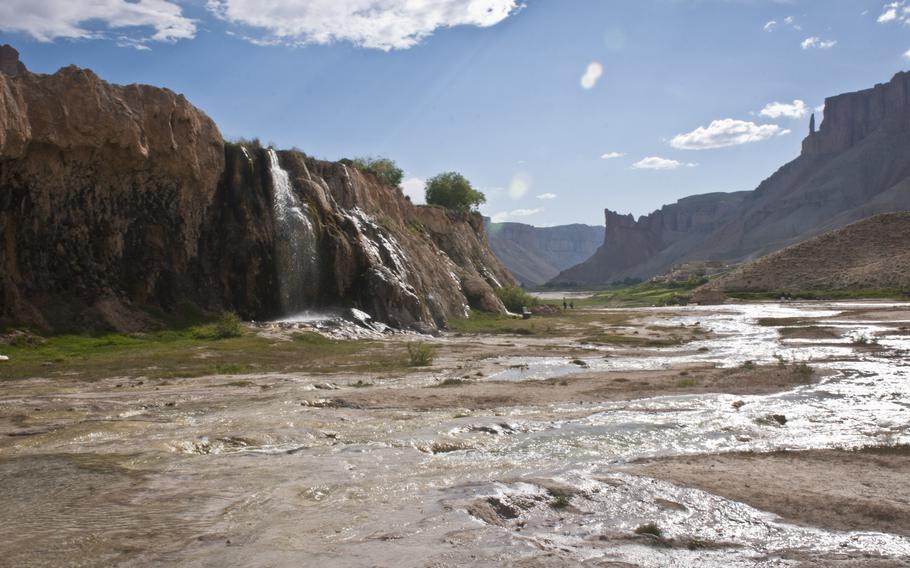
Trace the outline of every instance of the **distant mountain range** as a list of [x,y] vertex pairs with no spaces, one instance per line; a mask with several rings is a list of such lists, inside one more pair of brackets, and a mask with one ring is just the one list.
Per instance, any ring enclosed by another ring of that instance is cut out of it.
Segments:
[[604,227],[578,224],[552,227],[538,227],[517,223],[491,223],[489,219],[485,219],[489,244],[494,253],[512,274],[517,281],[527,286],[542,285],[558,275],[563,270],[580,263],[591,257],[604,240]]
[[560,273],[551,281],[556,284],[596,285],[632,278],[649,278],[681,262],[703,260],[744,262],[873,215],[910,209],[910,73],[900,72],[887,84],[880,84],[871,89],[827,98],[824,119],[818,132],[811,126],[800,156],[777,171],[752,192],[716,193],[688,197],[637,220],[630,215],[624,216],[605,210],[606,229],[603,243],[592,257]]

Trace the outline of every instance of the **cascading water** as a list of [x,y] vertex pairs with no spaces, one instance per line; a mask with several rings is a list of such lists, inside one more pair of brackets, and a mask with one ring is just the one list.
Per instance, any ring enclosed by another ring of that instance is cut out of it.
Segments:
[[305,311],[318,289],[318,259],[314,226],[309,216],[310,212],[308,205],[300,200],[293,191],[288,173],[281,168],[276,151],[270,148],[268,154],[272,181],[275,224],[275,249],[277,265],[280,305],[283,315],[291,315]]

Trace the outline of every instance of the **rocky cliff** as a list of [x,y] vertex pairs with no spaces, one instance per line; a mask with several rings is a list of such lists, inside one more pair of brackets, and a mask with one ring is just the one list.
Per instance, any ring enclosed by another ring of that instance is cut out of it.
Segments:
[[[706,260],[733,262],[747,261],[871,215],[910,209],[910,73],[899,73],[889,82],[867,90],[829,98],[826,102],[824,119],[818,132],[811,128],[800,156],[780,169],[751,192],[736,194],[715,194],[685,199],[637,221],[628,218],[611,231],[609,223],[603,246],[592,259],[559,275],[554,281],[584,284],[599,284],[629,277],[646,278],[662,272],[680,262]],[[689,224],[678,223],[672,228],[665,219],[689,219],[693,199],[701,200],[704,208]]]
[[631,215],[621,215],[610,210],[605,210],[605,233],[603,243],[588,260],[562,272],[554,279],[554,283],[565,284],[591,284],[608,283],[628,278],[642,278],[662,272],[673,263],[664,264],[660,257],[673,250],[682,249],[691,241],[700,238],[716,229],[725,216],[740,206],[746,196],[746,192],[706,194],[685,198],[637,220]]
[[604,240],[604,227],[578,224],[550,227],[539,227],[518,223],[487,223],[487,232],[490,246],[496,255],[508,269],[516,280],[526,285],[536,286],[544,284],[562,271],[587,259],[593,254]]
[[910,293],[910,212],[877,215],[827,233],[768,255],[741,267],[696,290],[693,298],[697,301],[719,298],[718,293],[767,292],[784,294],[812,291],[861,290],[896,290]]
[[464,315],[469,305],[491,310],[503,310],[493,290],[512,279],[488,249],[480,215],[459,216],[437,208],[412,206],[400,191],[345,165],[314,160],[298,152],[281,152],[249,145],[225,145],[216,125],[182,96],[165,89],[139,85],[119,86],[106,83],[90,71],[69,66],[52,75],[31,74],[19,63],[14,50],[4,46],[0,56],[0,324],[28,324],[51,330],[140,329],[154,324],[154,318],[193,307],[209,311],[232,309],[251,319],[276,318],[309,308],[356,307],[394,326],[428,330],[444,325],[450,317]]

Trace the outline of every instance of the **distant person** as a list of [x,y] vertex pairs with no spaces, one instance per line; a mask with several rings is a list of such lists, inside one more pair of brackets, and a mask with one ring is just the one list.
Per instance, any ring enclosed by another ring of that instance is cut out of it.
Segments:
[[568,305],[565,298],[563,300],[563,307],[564,311],[568,309]]
[[569,305],[570,309],[573,309],[574,311],[574,301],[571,301]]

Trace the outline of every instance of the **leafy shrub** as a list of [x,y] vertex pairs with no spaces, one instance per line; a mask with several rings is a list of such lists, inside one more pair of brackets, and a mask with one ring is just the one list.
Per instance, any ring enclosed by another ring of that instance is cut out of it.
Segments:
[[496,289],[496,294],[510,312],[519,313],[524,306],[530,308],[539,305],[539,300],[535,297],[529,294],[524,289],[516,286],[507,286]]
[[637,534],[643,534],[652,535],[661,538],[663,534],[662,530],[655,523],[651,522],[640,526],[636,528],[634,532]]
[[352,166],[363,172],[371,174],[375,176],[386,185],[393,187],[399,187],[403,179],[403,171],[393,160],[384,158],[361,157],[342,161],[344,163]]
[[226,339],[239,337],[243,335],[243,325],[242,321],[238,315],[231,311],[226,311],[221,314],[217,321],[211,324],[197,327],[192,329],[191,335],[197,339]]
[[431,365],[435,357],[434,349],[429,344],[422,342],[412,342],[407,344],[407,350],[409,358],[409,365],[413,367],[423,367]]
[[453,172],[444,172],[430,179],[426,185],[426,202],[431,205],[438,205],[462,213],[469,213],[479,205],[486,202],[485,195],[473,188],[469,181],[459,173]]

